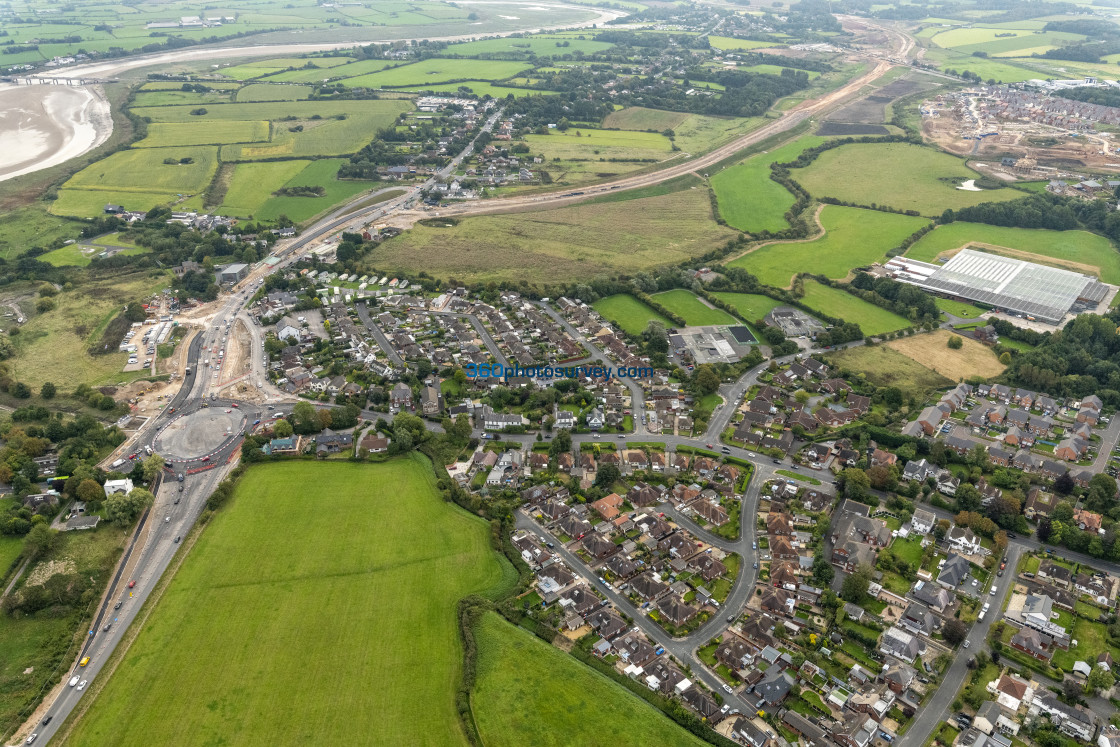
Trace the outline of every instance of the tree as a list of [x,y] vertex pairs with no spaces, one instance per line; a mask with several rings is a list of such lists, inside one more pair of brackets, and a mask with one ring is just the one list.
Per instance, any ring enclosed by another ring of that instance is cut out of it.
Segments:
[[564,453],[570,453],[572,446],[572,441],[570,431],[566,429],[560,429],[550,443],[548,451],[551,463],[555,464],[560,455]]
[[57,392],[56,387],[53,383],[48,381],[42,385],[40,393],[41,398],[46,399],[53,399],[56,395]]
[[47,523],[35,523],[31,528],[27,535],[23,550],[24,556],[33,561],[48,554],[57,545],[58,532],[51,530]]
[[1107,690],[1112,687],[1115,682],[1115,678],[1109,670],[1101,666],[1095,666],[1091,672],[1087,679],[1087,685],[1090,692],[1096,694],[1103,690]]
[[316,432],[320,430],[315,408],[307,401],[301,400],[293,407],[291,419],[294,432],[302,434],[307,434]]
[[1002,364],[1006,365],[1010,365],[1012,359],[1010,352],[1004,352],[999,356],[999,360]]
[[156,477],[165,466],[165,461],[161,455],[157,454],[153,454],[143,461],[143,469],[144,479],[146,483],[151,484]]
[[693,378],[693,383],[698,394],[705,396],[715,393],[719,389],[720,379],[713,366],[705,364],[698,367]]
[[323,430],[328,429],[331,427],[333,420],[331,410],[321,409],[317,411],[317,416],[318,430]]
[[1062,495],[1068,495],[1073,491],[1075,484],[1070,473],[1066,472],[1057,477],[1053,483],[1054,491]]
[[866,564],[862,564],[844,578],[839,596],[846,601],[858,604],[867,596],[873,569]]
[[951,645],[956,646],[966,639],[968,630],[967,626],[959,618],[950,618],[943,624],[942,633],[944,640]]
[[870,487],[870,480],[866,472],[857,468],[846,468],[840,472],[839,476],[842,483],[845,497],[852,498],[857,500],[867,495],[867,492]]
[[36,310],[40,313],[45,313],[53,310],[56,306],[55,301],[51,298],[43,297],[45,298],[39,298],[36,303]]
[[621,478],[621,474],[619,468],[613,464],[599,465],[593,486],[607,489]]
[[276,421],[275,425],[273,427],[273,435],[277,438],[287,438],[293,435],[294,432],[292,424],[286,419],[281,419]]
[[800,404],[804,405],[810,400],[811,396],[809,392],[803,389],[799,389],[794,395],[795,400]]
[[950,335],[947,342],[947,346],[951,349],[957,350],[962,348],[963,344],[963,340],[960,336],[956,335]]
[[87,478],[82,480],[77,486],[76,493],[78,499],[91,504],[100,504],[105,498],[104,488],[95,480]]
[[144,509],[154,503],[154,497],[148,490],[141,488],[136,488],[127,494],[121,493],[115,493],[106,499],[104,505],[106,519],[120,526],[130,526]]
[[1062,691],[1067,700],[1074,702],[1079,699],[1083,692],[1082,687],[1077,681],[1071,678],[1066,678],[1062,684]]

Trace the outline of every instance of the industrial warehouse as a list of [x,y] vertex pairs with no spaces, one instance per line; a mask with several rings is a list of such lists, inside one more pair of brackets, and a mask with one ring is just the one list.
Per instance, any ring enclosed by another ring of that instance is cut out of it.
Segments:
[[1074,272],[965,248],[941,266],[897,256],[885,264],[885,269],[894,279],[911,284],[938,295],[978,303],[1028,319],[1058,325],[1067,314],[1094,310],[1109,297],[1113,288],[1092,277]]

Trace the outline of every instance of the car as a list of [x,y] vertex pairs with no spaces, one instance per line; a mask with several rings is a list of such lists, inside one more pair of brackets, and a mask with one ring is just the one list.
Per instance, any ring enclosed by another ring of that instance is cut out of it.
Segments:
[[722,687],[724,691],[728,693],[732,693],[733,689],[728,685],[723,683]]
[[713,444],[709,443],[706,444],[707,448],[714,448]]
[[781,460],[777,459],[772,459],[773,463],[779,465],[782,463]]
[[1003,574],[1003,570],[998,570],[996,575],[1001,578]]
[[42,725],[48,725],[53,719],[53,715],[49,715],[42,721]]
[[206,456],[202,458],[203,463],[204,462],[209,462],[210,460],[210,456]]
[[176,498],[175,502],[174,500],[174,505],[178,505],[180,503],[181,499],[182,498]]
[[970,584],[974,587],[978,586],[978,580],[974,578],[973,580],[972,578],[972,584]]
[[547,543],[546,541],[546,546],[551,549],[555,547],[554,543],[550,541],[548,541]]
[[758,550],[757,549],[757,541],[752,541],[752,549]]
[[136,584],[136,581],[131,579],[128,585],[129,588],[134,588]]
[[79,684],[78,684],[76,688],[79,692],[80,691],[84,690],[87,684],[88,680],[81,680]]
[[169,523],[171,517],[169,516],[168,515],[165,519],[165,523]]
[[1007,532],[1007,537],[1010,539],[1017,539],[1017,535],[1015,533],[1011,532]]
[[730,709],[730,705],[725,703],[722,707],[720,712],[725,715]]
[[83,667],[87,666],[90,661],[90,657],[86,655],[79,663],[79,667]]
[[990,596],[995,596],[997,592],[996,588],[993,586],[990,591]]
[[37,737],[37,733],[32,733],[27,739],[25,743],[27,744],[31,744],[36,741]]
[[735,616],[733,615],[727,617],[727,622],[729,623],[733,623],[735,619]]
[[80,680],[80,676],[74,675],[70,680],[68,684],[71,688],[77,685]]
[[231,413],[232,411],[232,410],[227,408],[225,411],[227,413]]
[[179,543],[181,539],[181,535],[176,537],[174,541],[175,543]]
[[756,570],[759,568],[759,564],[756,562],[753,564],[753,568]]
[[624,439],[626,435],[622,434],[618,434],[617,438],[620,440]]
[[231,407],[237,409],[235,408],[239,408],[239,404],[235,402],[233,403],[231,403]]
[[970,642],[969,640],[965,640],[963,645],[965,649],[966,649],[970,647]]
[[105,624],[103,628],[103,632],[107,632],[111,629],[112,623],[113,622],[110,622]]
[[123,600],[119,601],[118,601],[114,607],[114,610],[119,610],[123,604]]

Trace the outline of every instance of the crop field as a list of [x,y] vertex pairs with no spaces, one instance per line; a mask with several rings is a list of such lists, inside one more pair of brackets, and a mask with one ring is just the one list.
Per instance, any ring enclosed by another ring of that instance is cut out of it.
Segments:
[[611,113],[603,119],[602,127],[609,129],[634,130],[661,132],[666,129],[675,129],[692,115],[685,113],[658,110],[641,107],[628,107]]
[[271,198],[274,191],[304,169],[311,162],[302,160],[254,163],[241,163],[234,166],[234,173],[222,205],[217,211],[221,215],[243,218],[253,218],[258,210]]
[[989,378],[999,375],[1005,370],[1006,366],[1000,362],[993,349],[975,340],[968,338],[962,338],[962,348],[955,350],[948,347],[947,342],[952,335],[951,331],[939,329],[931,333],[906,337],[888,342],[886,346],[914,360],[925,367],[931,369],[953,381],[959,381],[974,376]]
[[844,291],[825,286],[812,280],[805,280],[805,294],[802,300],[809,307],[823,314],[859,324],[865,335],[878,335],[912,326],[908,320],[887,310],[874,305]]
[[343,80],[342,84],[348,87],[368,87],[372,88],[395,87],[421,87],[429,83],[436,84],[459,80],[477,80],[496,81],[513,77],[525,71],[529,66],[523,62],[487,60],[471,60],[468,64],[460,60],[431,58],[402,66]]
[[786,188],[770,179],[770,164],[789,162],[797,158],[804,150],[824,142],[826,138],[815,136],[805,136],[772,151],[758,154],[719,172],[711,177],[711,184],[716,196],[721,216],[729,225],[747,232],[778,231],[789,227],[784,216],[796,199]]
[[1016,199],[1022,196],[1020,192],[1007,188],[992,190],[967,191],[956,188],[965,180],[979,178],[979,174],[968,168],[963,160],[932,148],[903,143],[858,143],[827,150],[806,168],[793,171],[793,178],[814,196],[826,196],[866,205],[877,204],[905,210],[916,210],[927,216],[939,216],[947,207],[955,209],[980,203]]
[[756,129],[768,121],[762,117],[743,118],[739,117],[721,117],[692,114],[674,129],[676,145],[687,153],[697,154],[709,151],[727,142]]
[[650,321],[658,321],[668,328],[672,327],[673,323],[634,297],[628,294],[618,294],[597,300],[592,305],[604,318],[619,325],[626,332],[632,334],[639,334],[646,329]]
[[250,121],[227,120],[214,122],[156,123],[148,125],[148,136],[133,145],[137,148],[200,145],[217,145],[231,143],[267,142],[269,135],[269,122],[260,120]]
[[562,651],[539,640],[526,631],[507,622],[493,612],[487,612],[474,630],[478,646],[477,680],[471,695],[471,708],[484,744],[494,747],[532,745],[604,744],[639,747],[646,745],[704,745],[702,741],[688,733],[650,705]]
[[236,102],[243,102],[293,101],[304,100],[308,98],[312,90],[311,86],[297,85],[281,85],[266,83],[249,84],[241,89],[236,93]]
[[1093,274],[1095,270],[1104,283],[1120,284],[1120,255],[1107,238],[1085,231],[1057,231],[1003,227],[967,222],[954,222],[938,227],[924,236],[908,249],[906,257],[933,263],[942,253],[956,250],[971,244],[976,244],[989,251],[1045,264],[1052,264],[1077,271]]
[[897,386],[905,392],[913,392],[918,400],[923,400],[927,392],[952,386],[955,382],[920,364],[916,361],[886,346],[878,345],[872,347],[862,346],[849,348],[830,355],[836,364],[853,372],[866,373],[868,381],[878,386]]
[[745,319],[751,321],[761,320],[774,308],[783,304],[779,301],[764,295],[756,294],[728,292],[718,292],[712,294],[717,298],[729,304]]
[[[454,703],[462,656],[455,611],[458,598],[503,584],[514,571],[490,549],[488,525],[440,499],[430,467],[417,456],[376,465],[293,462],[254,467],[242,478],[229,505],[212,519],[170,583],[118,669],[95,696],[85,717],[75,725],[69,745],[169,744],[188,734],[197,742],[273,745],[300,739],[335,744],[465,744]],[[409,521],[401,521],[401,506],[408,506]]]
[[824,275],[833,279],[843,279],[854,268],[864,266],[883,259],[889,250],[900,245],[903,240],[928,223],[924,218],[826,204],[821,211],[819,220],[825,231],[824,236],[808,241],[781,242],[764,245],[732,261],[728,265],[741,267],[754,274],[765,284],[783,288],[788,287],[794,274],[801,272]]
[[63,386],[84,382],[96,385],[117,383],[129,354],[115,351],[99,356],[90,356],[87,349],[101,339],[102,330],[124,305],[169,285],[169,275],[158,270],[113,276],[101,281],[84,283],[71,292],[64,292],[55,297],[57,308],[42,314],[32,313],[21,329],[21,334],[13,339],[17,354],[9,362],[13,377],[28,384],[36,391],[47,380]]
[[371,182],[359,180],[339,180],[335,178],[343,159],[320,159],[310,163],[286,182],[273,187],[322,186],[326,193],[321,197],[304,197],[278,196],[270,197],[254,214],[258,220],[273,220],[281,215],[286,215],[294,221],[302,222],[332,207],[348,200],[366,190],[384,187],[383,183]]
[[539,283],[562,282],[607,273],[630,273],[653,267],[677,263],[710,251],[711,247],[736,235],[734,231],[714,223],[706,190],[686,189],[654,196],[503,215],[482,216],[463,219],[455,226],[443,228],[418,224],[400,236],[382,243],[376,253],[376,267],[385,270],[424,270],[435,276],[472,280],[524,279]]
[[712,48],[723,50],[748,50],[760,48],[779,46],[769,42],[746,40],[729,37],[715,36],[709,36],[709,42]]
[[1086,37],[1075,33],[1002,28],[977,28],[973,27],[948,30],[934,36],[932,42],[941,47],[968,54],[978,51],[994,56],[1028,56],[1071,43],[1083,41]]
[[705,302],[689,291],[681,289],[677,289],[655,294],[652,297],[670,311],[684,318],[688,326],[698,326],[732,324],[736,324],[737,320],[722,310],[708,306]]

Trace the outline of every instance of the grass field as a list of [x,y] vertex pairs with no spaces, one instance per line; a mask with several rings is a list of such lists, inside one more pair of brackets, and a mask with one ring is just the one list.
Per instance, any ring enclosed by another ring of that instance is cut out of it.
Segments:
[[40,246],[45,248],[56,239],[77,238],[81,226],[79,222],[48,213],[46,203],[38,202],[32,205],[7,211],[0,216],[0,257],[11,259],[31,247]]
[[[131,192],[143,193],[162,192],[169,194],[199,192],[207,187],[217,168],[217,148],[210,146],[182,146],[184,147],[131,149],[116,152],[78,172],[63,186],[70,188],[109,190],[122,195]],[[163,162],[169,158],[179,160],[187,158],[192,159],[192,163],[169,165]]]
[[1007,188],[994,190],[968,191],[956,189],[964,180],[978,178],[979,174],[968,168],[963,160],[931,148],[904,143],[849,144],[826,151],[807,167],[793,172],[793,178],[814,196],[826,196],[866,205],[877,204],[905,210],[916,210],[926,216],[937,217],[947,208],[959,208],[980,203],[1022,198],[1021,192]]
[[[21,334],[13,339],[17,353],[9,362],[13,377],[28,384],[36,391],[43,382],[51,381],[62,387],[73,387],[78,383],[107,384],[118,382],[129,354],[115,351],[104,355],[90,356],[87,349],[100,339],[105,325],[128,303],[169,285],[169,275],[156,271],[120,275],[101,281],[83,283],[71,292],[64,292],[55,297],[57,308],[44,314],[32,314],[21,328]],[[32,308],[26,302],[22,307],[27,314]]]
[[461,88],[480,97],[487,95],[497,98],[504,98],[510,94],[518,97],[555,94],[555,91],[519,88],[495,85],[484,81],[468,81],[459,83],[451,83],[423,86],[424,91],[457,93]]
[[565,653],[489,612],[483,616],[475,632],[478,644],[478,674],[471,698],[471,706],[483,743],[494,747],[530,745],[540,746],[581,744],[624,745],[703,745],[702,741],[683,730],[651,706]]
[[219,214],[235,217],[246,218],[255,217],[256,212],[271,198],[273,192],[303,170],[311,162],[302,160],[254,163],[241,163],[234,166],[234,173],[222,205],[218,210]]
[[809,272],[835,279],[844,278],[853,268],[867,265],[884,258],[887,251],[900,245],[902,241],[928,222],[922,218],[825,204],[820,215],[820,221],[825,230],[825,235],[810,241],[774,243],[763,246],[729,263],[753,273],[765,284],[780,287],[788,287],[794,274],[801,272]]
[[471,60],[468,64],[460,60],[433,58],[401,66],[342,80],[343,85],[349,87],[368,87],[372,88],[422,86],[429,83],[436,84],[465,79],[489,81],[497,81],[513,77],[526,70],[530,66],[523,62],[487,60]]
[[[967,54],[945,49],[929,48],[926,52],[925,59],[935,64],[942,70],[953,69],[960,71],[967,70],[975,73],[985,80],[991,79],[1004,83],[1022,82],[1039,77],[1040,73],[1030,68],[1002,60],[977,58]],[[1063,65],[1067,62],[1061,61]]]
[[755,155],[712,176],[711,185],[716,195],[721,216],[730,226],[749,232],[778,231],[789,227],[784,216],[796,199],[786,188],[770,179],[770,163],[792,161],[804,150],[824,142],[825,138],[817,136],[805,136],[772,151]]
[[609,114],[603,121],[602,126],[608,129],[635,130],[650,130],[658,132],[668,129],[674,129],[690,117],[687,113],[672,112],[641,107],[628,107]]
[[911,326],[908,320],[891,312],[869,303],[844,291],[826,286],[811,280],[805,280],[805,294],[802,300],[809,307],[823,314],[859,324],[865,335],[876,335],[894,331]]
[[213,91],[201,93],[176,90],[150,90],[144,89],[137,93],[131,105],[135,106],[191,105],[195,106],[229,102],[231,98],[231,91]]
[[652,297],[670,311],[684,318],[688,326],[697,326],[733,324],[738,322],[723,310],[710,307],[693,293],[682,289],[677,289],[655,294]]
[[231,120],[214,122],[156,123],[149,125],[147,137],[133,145],[138,148],[201,145],[213,145],[233,143],[266,142],[269,138],[269,122],[260,120],[244,121]]
[[[499,38],[452,44],[443,49],[443,54],[467,57],[482,54],[533,54],[539,57],[564,55],[578,51],[588,54],[605,51],[613,47],[612,43],[552,35],[536,35],[527,37]],[[566,42],[568,46],[558,46]]]
[[667,328],[673,327],[673,323],[637,299],[628,294],[618,294],[597,300],[592,305],[604,318],[619,325],[623,330],[631,334],[638,334],[644,331],[650,321],[659,321]]
[[461,596],[494,588],[514,572],[490,548],[488,525],[440,499],[430,467],[418,457],[374,465],[296,462],[256,467],[243,477],[230,504],[205,529],[116,672],[96,697],[69,744],[169,744],[188,734],[196,742],[273,745],[298,739],[330,743],[465,744],[453,702],[462,656],[454,609]]
[[294,101],[307,99],[312,90],[311,86],[297,85],[276,85],[267,83],[249,84],[241,89],[236,94],[236,102]]
[[935,301],[939,309],[960,318],[970,319],[979,317],[985,310],[967,303],[943,298],[937,297]]
[[927,392],[952,386],[955,382],[905,356],[898,352],[882,345],[877,345],[872,347],[862,346],[845,349],[832,355],[832,359],[842,368],[853,372],[866,374],[868,381],[878,386],[894,386],[915,394],[917,399],[923,399]]
[[1003,372],[1007,366],[1000,363],[993,349],[969,338],[962,338],[963,343],[962,348],[956,350],[948,348],[947,343],[952,334],[949,330],[937,330],[931,333],[906,337],[886,343],[888,347],[914,360],[925,367],[931,369],[953,381],[959,381],[974,376],[991,378]]
[[[76,243],[56,249],[40,256],[38,260],[57,266],[78,266],[83,267],[88,265],[94,257],[104,251],[102,247]],[[129,247],[114,254],[131,255],[141,254],[151,251],[147,248],[141,247]]]
[[725,292],[712,294],[717,298],[731,305],[746,320],[754,321],[763,319],[773,308],[783,305],[781,302],[767,296],[756,294]]
[[709,43],[713,48],[721,50],[749,50],[759,48],[778,46],[768,42],[757,41],[738,39],[730,37],[714,36],[709,36]]
[[548,162],[555,157],[564,160],[609,158],[630,159],[663,159],[671,150],[671,144],[668,138],[659,133],[619,130],[603,130],[580,128],[572,128],[566,132],[552,131],[547,135],[529,135],[524,138],[534,154],[542,153]]
[[325,190],[325,195],[315,198],[283,196],[270,197],[256,213],[257,218],[263,220],[273,220],[281,215],[286,215],[294,221],[302,222],[366,190],[384,187],[383,183],[355,180],[340,181],[335,178],[343,159],[320,159],[312,162],[280,186],[322,186]]
[[[931,263],[942,253],[958,249],[974,242],[991,251],[1047,264],[1054,264],[1082,272],[1091,272],[1091,268],[1098,268],[1101,281],[1114,284],[1120,283],[1120,255],[1108,239],[1102,236],[1084,231],[1057,231],[1004,227],[964,222],[954,222],[938,227],[924,236],[908,249],[906,256]],[[1037,256],[1027,258],[1023,253]],[[1011,250],[1001,252],[1000,247]],[[1048,258],[1058,262],[1047,262]]]
[[980,28],[975,27],[948,30],[934,36],[932,42],[941,47],[968,54],[978,51],[994,56],[1027,56],[1070,43],[1083,41],[1086,37],[1075,33],[1003,28]]
[[396,238],[383,242],[376,252],[376,268],[391,271],[424,270],[433,275],[466,280],[524,279],[542,283],[561,282],[611,273],[629,273],[652,267],[677,263],[709,251],[711,247],[736,235],[733,230],[717,225],[711,217],[711,205],[706,190],[686,189],[661,195],[505,215],[470,217],[447,229],[418,225]]
[[[147,211],[156,206],[175,202],[179,199],[176,195],[164,192],[121,192],[113,190],[79,189],[61,188],[57,199],[50,206],[49,211],[55,215],[91,218],[103,216],[105,203],[121,204],[128,211]],[[201,196],[183,205],[183,208],[201,207]]]

